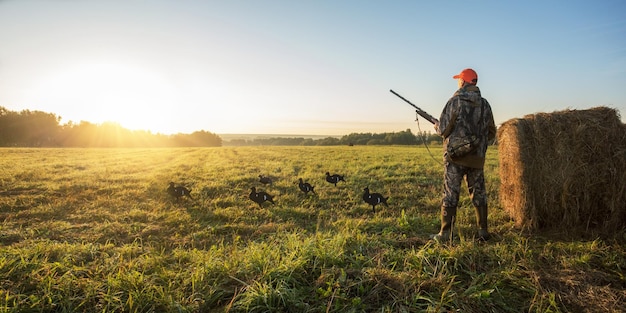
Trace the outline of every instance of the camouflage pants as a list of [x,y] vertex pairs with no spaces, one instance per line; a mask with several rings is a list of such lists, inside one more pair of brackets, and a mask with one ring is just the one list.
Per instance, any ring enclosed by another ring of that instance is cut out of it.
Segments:
[[444,180],[445,178],[443,205],[445,207],[457,207],[460,195],[462,181],[465,176],[469,194],[473,204],[476,207],[487,206],[487,197],[485,185],[484,172],[482,168],[479,169],[462,166],[451,162],[445,162],[444,173]]
[[456,218],[456,210],[458,205],[463,177],[466,180],[469,194],[473,205],[476,209],[476,213],[477,223],[480,229],[487,230],[487,197],[485,184],[484,171],[482,168],[478,169],[459,165],[451,162],[446,161],[444,167],[444,196],[442,202],[442,210],[441,215],[442,223],[440,233],[450,232]]

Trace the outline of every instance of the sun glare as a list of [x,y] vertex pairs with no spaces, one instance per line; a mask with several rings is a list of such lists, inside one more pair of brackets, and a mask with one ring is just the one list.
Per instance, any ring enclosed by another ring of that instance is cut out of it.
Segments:
[[146,130],[157,132],[167,117],[167,108],[176,100],[172,85],[155,73],[136,67],[119,64],[97,63],[99,64],[86,64],[69,68],[51,75],[42,81],[39,88],[34,91],[37,103],[41,103],[46,107],[54,108],[47,111],[60,115],[65,120],[72,120],[76,122],[83,120],[95,123],[110,122],[115,122],[126,128],[134,130]]
[[290,120],[289,113],[273,111],[273,104],[267,101],[272,97],[265,97],[265,102],[260,101],[250,104],[249,100],[241,90],[253,90],[248,93],[261,92],[253,88],[225,80],[206,78],[199,75],[173,75],[146,68],[118,63],[84,63],[64,68],[41,78],[26,100],[35,109],[56,114],[62,118],[61,123],[86,121],[92,123],[114,122],[129,130],[144,130],[162,134],[185,133],[202,130],[220,133],[256,133],[260,130],[271,131],[275,122],[284,119]]

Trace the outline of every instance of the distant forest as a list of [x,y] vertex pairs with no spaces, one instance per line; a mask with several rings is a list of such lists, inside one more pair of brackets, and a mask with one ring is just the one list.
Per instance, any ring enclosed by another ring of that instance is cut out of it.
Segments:
[[223,141],[219,135],[203,130],[187,134],[180,133],[173,135],[154,134],[148,131],[134,131],[123,128],[118,124],[109,122],[100,124],[95,124],[87,122],[60,124],[61,117],[54,114],[38,111],[24,110],[17,113],[0,106],[0,146],[5,147],[203,147],[234,146],[258,146],[281,145],[314,146],[345,145],[413,145],[425,142],[430,143],[441,143],[441,137],[435,134],[424,132],[413,134],[410,129],[404,131],[388,133],[354,133],[340,137],[330,137],[318,139],[299,137],[282,137],[245,140],[247,139],[233,139],[229,141]]
[[404,131],[388,133],[352,133],[339,138],[335,137],[328,137],[320,139],[316,139],[301,137],[282,137],[255,139],[250,140],[242,139],[233,139],[223,143],[227,146],[269,146],[273,145],[290,146],[320,146],[343,145],[411,145],[422,144],[424,141],[429,144],[434,143],[442,144],[442,139],[439,135],[425,132],[421,132],[416,135],[412,133],[410,129]]
[[7,147],[201,147],[222,146],[222,140],[218,135],[205,131],[197,131],[190,134],[180,134],[170,135],[156,134],[146,131],[134,131],[126,129],[115,123],[109,123],[95,124],[83,121],[77,124],[71,122],[60,126],[61,117],[51,113],[36,111],[24,110],[20,112],[14,112],[0,106],[0,146]]

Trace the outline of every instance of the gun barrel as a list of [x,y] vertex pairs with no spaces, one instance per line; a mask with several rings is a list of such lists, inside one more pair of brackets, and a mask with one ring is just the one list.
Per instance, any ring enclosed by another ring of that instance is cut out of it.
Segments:
[[438,120],[434,117],[418,107],[391,89],[390,90],[391,94],[392,93],[403,100],[416,109],[416,113],[423,117],[425,119],[434,124],[438,123]]

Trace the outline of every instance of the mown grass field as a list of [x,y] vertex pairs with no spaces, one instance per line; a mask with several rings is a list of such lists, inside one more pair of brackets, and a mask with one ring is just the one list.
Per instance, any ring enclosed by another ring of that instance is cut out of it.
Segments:
[[[623,233],[607,238],[590,233],[525,233],[516,229],[499,205],[497,150],[490,147],[486,169],[490,206],[490,229],[495,238],[486,243],[473,241],[475,217],[467,193],[463,193],[457,223],[460,240],[452,245],[429,242],[428,235],[438,231],[443,168],[439,162],[439,148],[433,148],[436,160],[423,147],[242,147],[149,149],[0,149],[0,312],[626,312],[626,252]],[[390,198],[388,207],[378,206],[375,215],[360,197],[365,186]],[[193,200],[174,201],[165,191],[170,180],[192,188]],[[262,209],[247,198],[252,185],[275,196],[276,205],[265,203]],[[304,195],[295,184],[300,177],[314,185],[318,195]],[[325,172],[345,174],[347,182],[335,186],[324,181]],[[272,186],[263,186],[257,181],[259,173],[275,178]]]

